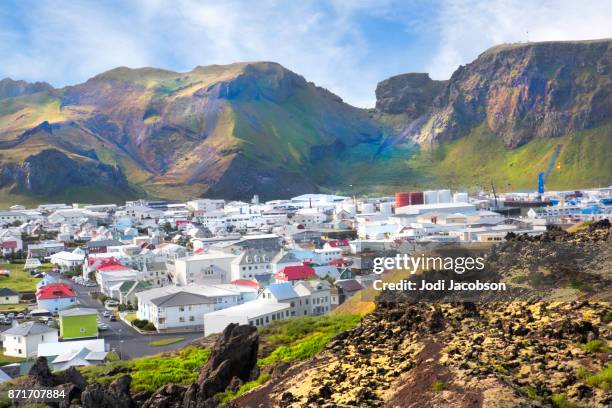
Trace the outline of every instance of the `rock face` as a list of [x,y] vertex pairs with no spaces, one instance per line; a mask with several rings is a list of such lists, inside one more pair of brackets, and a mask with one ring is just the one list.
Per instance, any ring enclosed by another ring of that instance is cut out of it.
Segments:
[[255,327],[244,325],[230,324],[215,343],[208,361],[201,369],[198,380],[187,388],[170,385],[162,387],[147,400],[143,406],[149,408],[176,407],[195,408],[205,406],[216,406],[214,395],[224,391],[233,384],[246,382],[257,378],[258,374],[256,363],[259,344],[259,335]]
[[38,196],[54,196],[68,189],[83,186],[95,186],[102,188],[121,190],[130,189],[126,178],[119,167],[102,163],[97,160],[87,159],[73,159],[57,149],[47,149],[28,157],[21,166],[8,164],[0,167],[0,187],[10,186],[16,191],[25,191]]
[[13,80],[9,78],[0,80],[0,99],[17,97],[25,95],[28,95],[40,92],[51,92],[54,88],[46,82],[40,82],[30,83],[19,80]]
[[[429,145],[438,141],[455,139],[467,134],[471,129],[484,123],[503,140],[507,147],[516,148],[536,138],[551,138],[594,127],[609,121],[612,110],[612,39],[577,42],[554,42],[502,45],[490,49],[482,54],[473,62],[456,70],[448,82],[432,100],[431,111],[427,121],[412,130],[412,137],[421,144]],[[383,82],[379,86],[377,108],[384,112],[398,113],[402,111],[403,105],[400,101],[413,98],[413,87],[403,88],[399,76]]]
[[399,114],[406,113],[412,118],[416,118],[430,110],[433,105],[434,99],[443,89],[448,81],[436,81],[431,79],[427,73],[409,73],[392,77],[379,83],[376,88],[376,110],[388,114]]
[[83,408],[113,408],[120,407],[131,408],[135,406],[130,394],[131,377],[129,375],[125,375],[112,382],[109,386],[105,386],[98,384],[92,384],[86,387],[81,396],[81,403]]

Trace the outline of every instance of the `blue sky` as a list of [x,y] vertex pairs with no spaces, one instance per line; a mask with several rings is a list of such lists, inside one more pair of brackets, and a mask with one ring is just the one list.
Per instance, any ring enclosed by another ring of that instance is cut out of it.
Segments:
[[88,1],[4,0],[0,5],[0,76],[31,81],[42,80],[57,86],[79,83],[101,72],[119,66],[139,67],[152,66],[186,72],[199,65],[261,60],[276,61],[321,86],[328,88],[350,103],[364,107],[374,106],[376,83],[392,75],[408,72],[429,72],[434,79],[447,79],[458,65],[468,63],[488,47],[503,42],[592,39],[612,37],[612,2],[607,1],[421,0],[331,0],[327,1],[289,0],[226,1],[186,0],[110,0]]

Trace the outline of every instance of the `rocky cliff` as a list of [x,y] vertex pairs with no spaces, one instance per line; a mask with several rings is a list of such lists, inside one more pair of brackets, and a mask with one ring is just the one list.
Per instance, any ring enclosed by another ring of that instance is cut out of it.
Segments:
[[[419,143],[429,145],[439,141],[457,139],[470,133],[471,129],[484,124],[510,148],[516,148],[536,138],[553,138],[596,127],[609,122],[612,109],[612,39],[595,41],[526,43],[496,46],[483,53],[474,61],[456,70],[448,81],[439,91],[435,97],[429,96],[431,112],[427,121],[410,135]],[[420,85],[389,87],[389,83],[397,82],[399,77],[395,77],[381,83],[378,87],[389,91],[377,93],[377,108],[388,112],[389,101],[415,100],[415,93],[420,96]],[[391,113],[398,113],[401,105],[392,104]]]
[[386,114],[400,114],[405,113],[411,118],[416,118],[430,111],[433,107],[434,99],[442,92],[448,81],[436,81],[431,79],[427,73],[409,73],[392,77],[379,83],[376,88],[376,110]]

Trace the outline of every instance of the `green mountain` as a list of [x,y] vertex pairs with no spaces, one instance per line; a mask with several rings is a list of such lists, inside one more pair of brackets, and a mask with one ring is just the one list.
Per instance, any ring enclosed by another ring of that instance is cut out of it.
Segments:
[[448,81],[432,81],[427,74],[403,74],[379,83],[376,108],[367,110],[351,107],[339,97],[275,63],[259,62],[199,67],[185,73],[149,68],[116,68],[74,86],[56,89],[45,83],[32,84],[8,79],[0,80],[0,204],[54,200],[69,201],[118,201],[138,196],[180,199],[205,195],[240,200],[257,193],[264,198],[278,198],[306,192],[383,193],[410,187],[448,186],[458,188],[495,184],[501,189],[535,188],[537,173],[546,169],[553,153],[560,152],[547,186],[551,188],[612,184],[609,155],[611,140],[611,40],[582,42],[502,45],[488,50],[471,63],[458,69]]

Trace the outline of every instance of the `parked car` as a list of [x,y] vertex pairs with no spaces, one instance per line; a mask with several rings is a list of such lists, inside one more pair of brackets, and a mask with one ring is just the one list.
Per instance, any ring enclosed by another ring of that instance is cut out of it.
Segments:
[[6,316],[11,319],[11,320],[15,318],[15,313],[11,313],[13,312],[10,313]]
[[22,313],[18,313],[16,317],[18,319],[24,319],[25,317],[26,316]]
[[116,316],[112,315],[110,317],[110,321],[117,321],[117,320]]
[[4,317],[0,317],[0,324],[3,325],[8,324],[6,318]]
[[99,325],[98,323],[98,329],[101,331],[105,331],[109,329],[109,326],[108,325],[104,323],[100,323]]
[[111,315],[110,311],[105,311],[104,310],[103,315],[105,318],[109,318]]
[[0,318],[2,319],[6,318],[6,315],[4,313],[0,313]]

